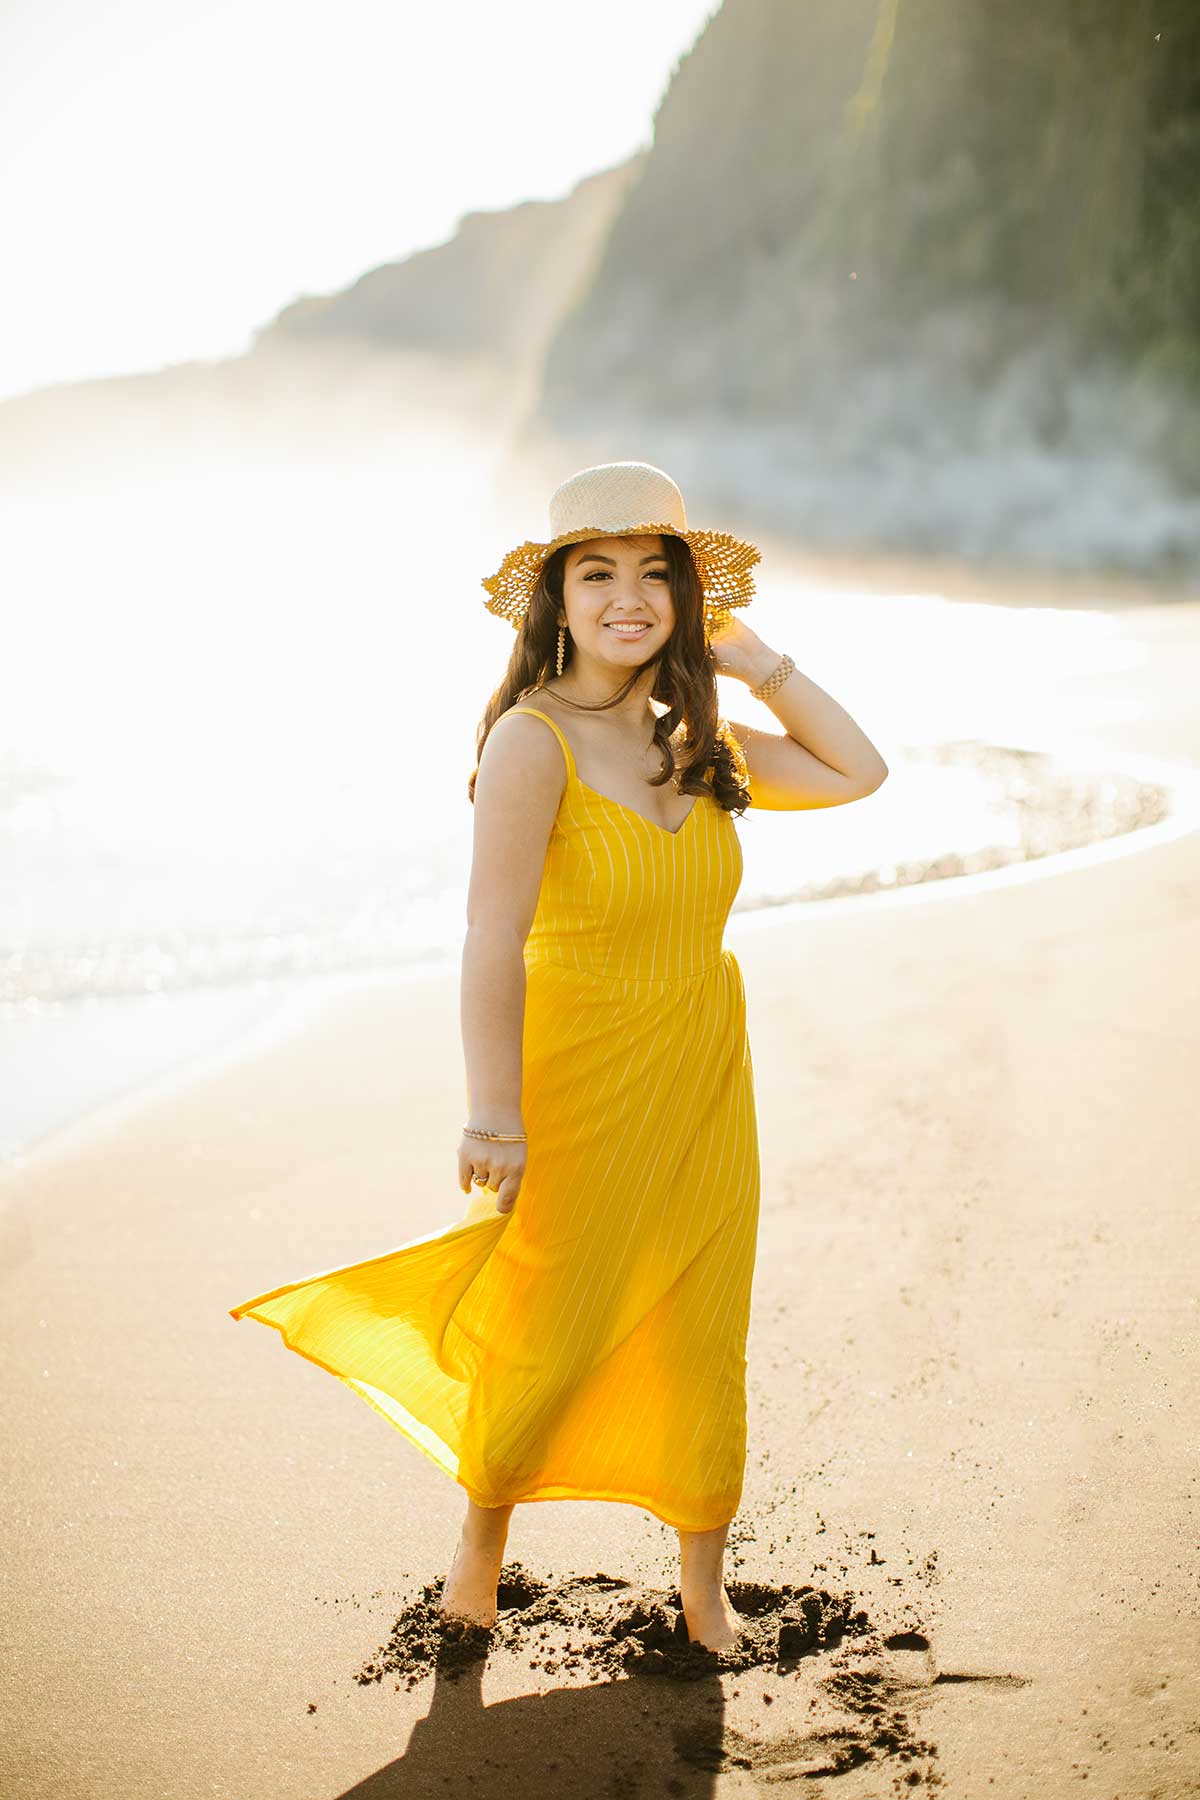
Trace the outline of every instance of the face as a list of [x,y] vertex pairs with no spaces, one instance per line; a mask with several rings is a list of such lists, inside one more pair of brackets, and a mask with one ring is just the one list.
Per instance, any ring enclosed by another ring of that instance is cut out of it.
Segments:
[[[661,535],[592,538],[572,546],[565,563],[563,589],[565,619],[577,651],[625,669],[640,665],[662,648],[676,623]],[[620,628],[638,626],[638,630]]]

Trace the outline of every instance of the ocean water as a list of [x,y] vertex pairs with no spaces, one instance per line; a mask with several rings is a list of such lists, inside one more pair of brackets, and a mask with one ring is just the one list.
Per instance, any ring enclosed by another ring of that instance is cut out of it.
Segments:
[[[497,518],[484,451],[410,436],[361,461],[200,465],[95,488],[0,500],[0,573],[11,651],[0,665],[0,1150],[9,1157],[93,1104],[269,1023],[304,985],[453,964],[463,934],[473,815],[466,791],[479,716],[511,653],[513,628],[485,611],[480,581],[517,537],[543,535],[541,509]],[[1119,678],[1141,654],[1120,615],[1102,607],[990,606],[928,592],[824,591],[784,553],[764,561],[748,623],[848,708],[888,758],[892,776],[877,794],[856,805],[790,815],[751,811],[738,823],[746,866],[738,910],[983,869],[1152,822],[1166,807],[1161,791],[1112,765],[1102,734],[1124,706]],[[739,682],[720,680],[722,712],[771,729],[779,723]]]

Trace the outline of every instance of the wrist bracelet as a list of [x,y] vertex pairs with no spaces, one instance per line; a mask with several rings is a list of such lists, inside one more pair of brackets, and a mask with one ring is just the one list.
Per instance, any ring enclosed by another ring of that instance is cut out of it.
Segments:
[[496,1133],[464,1125],[461,1132],[467,1136],[490,1141],[513,1142],[522,1142],[527,1141],[525,1133]]
[[753,698],[766,699],[778,689],[795,669],[796,665],[789,654],[785,653],[769,677],[757,686],[749,690]]

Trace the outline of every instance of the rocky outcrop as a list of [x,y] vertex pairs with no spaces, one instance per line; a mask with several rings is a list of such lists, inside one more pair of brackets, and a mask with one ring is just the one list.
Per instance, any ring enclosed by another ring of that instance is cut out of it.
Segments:
[[642,153],[628,162],[579,182],[564,200],[527,202],[507,210],[464,214],[450,241],[365,273],[350,288],[328,297],[307,297],[288,306],[256,336],[255,352],[265,353],[292,346],[354,341],[378,347],[403,347],[454,356],[491,358],[511,370],[541,365],[548,338],[581,288],[589,283],[615,216],[646,155]]

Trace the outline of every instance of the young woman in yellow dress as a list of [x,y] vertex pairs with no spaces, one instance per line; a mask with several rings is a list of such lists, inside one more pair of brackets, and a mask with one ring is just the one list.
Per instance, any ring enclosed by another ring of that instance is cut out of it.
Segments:
[[[746,1456],[746,1352],[760,1192],[757,1122],[741,970],[721,938],[743,871],[735,818],[749,804],[783,810],[842,805],[875,791],[888,773],[881,756],[844,709],[733,614],[752,599],[756,547],[721,532],[689,529],[680,490],[663,470],[638,462],[598,465],[569,477],[550,498],[550,541],[521,543],[484,584],[487,607],[514,624],[518,641],[478,730],[472,859],[460,990],[468,1110],[457,1152],[460,1189],[472,1197],[460,1222],[366,1262],[297,1281],[231,1310],[277,1327],[288,1345],[348,1382],[466,1491],[466,1519],[440,1601],[444,1617],[493,1624],[509,1521],[518,1502],[559,1498],[613,1500],[641,1506],[679,1531],[681,1600],[690,1637],[715,1650],[730,1648],[740,1627],[722,1580],[725,1539],[741,1498]],[[781,733],[718,719],[716,674],[743,681],[780,719]]]

